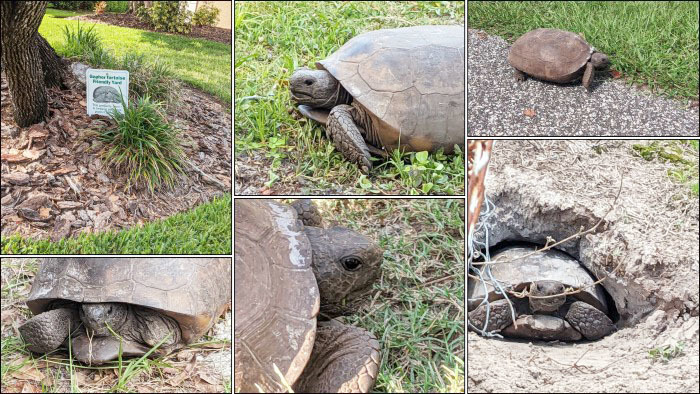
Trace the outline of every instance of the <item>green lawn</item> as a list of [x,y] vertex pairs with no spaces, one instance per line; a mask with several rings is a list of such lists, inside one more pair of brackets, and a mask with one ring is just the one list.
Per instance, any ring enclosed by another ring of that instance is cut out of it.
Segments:
[[499,35],[512,42],[521,35],[533,29],[543,27],[557,28],[583,34],[587,41],[594,44],[597,49],[609,55],[612,69],[629,82],[646,86],[665,95],[698,100],[699,74],[699,50],[698,31],[699,6],[697,2],[529,2],[492,1],[488,2],[470,2],[468,8],[468,28],[484,30],[490,34]]
[[200,206],[191,211],[174,215],[168,218],[118,232],[110,232],[84,235],[55,242],[28,239],[15,235],[8,237],[2,237],[2,254],[226,254],[230,255],[232,250],[231,237],[231,208],[232,198],[229,193],[222,197]]
[[[169,63],[176,77],[192,86],[196,87],[217,97],[230,107],[231,99],[231,65],[232,49],[230,45],[196,38],[188,38],[178,35],[167,34],[95,23],[94,30],[102,40],[103,45],[119,57],[128,52],[143,54],[150,60],[158,58],[165,62]],[[62,17],[86,14],[62,10],[48,9],[39,28],[39,32],[60,55],[64,41],[63,30],[66,25],[73,29],[77,27],[79,21],[62,19]],[[80,26],[89,27],[93,25],[82,22]]]

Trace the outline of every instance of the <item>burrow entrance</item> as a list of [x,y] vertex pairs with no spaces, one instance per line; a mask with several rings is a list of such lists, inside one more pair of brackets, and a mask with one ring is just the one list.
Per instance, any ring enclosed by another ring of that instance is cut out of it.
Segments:
[[[488,256],[494,257],[505,251],[516,248],[542,249],[545,245],[569,238],[578,233],[586,233],[558,245],[553,250],[569,257],[578,262],[582,271],[590,275],[592,282],[604,277],[609,277],[599,284],[599,291],[607,307],[606,314],[617,327],[631,325],[631,318],[635,316],[634,309],[631,314],[627,306],[648,302],[643,299],[631,303],[626,301],[631,297],[623,281],[615,280],[616,256],[616,248],[607,249],[595,242],[594,238],[606,231],[607,223],[602,214],[581,208],[562,206],[554,204],[541,205],[513,190],[490,196],[480,219],[481,225],[474,235],[475,262],[482,261],[488,247]],[[483,283],[470,277],[468,281],[467,300],[468,312],[480,305],[484,290],[476,289]],[[529,283],[521,284],[513,290],[520,291],[528,287]],[[490,294],[489,300],[493,299],[494,293]],[[470,269],[470,274],[475,275],[474,271]],[[553,273],[555,279],[559,273]]]

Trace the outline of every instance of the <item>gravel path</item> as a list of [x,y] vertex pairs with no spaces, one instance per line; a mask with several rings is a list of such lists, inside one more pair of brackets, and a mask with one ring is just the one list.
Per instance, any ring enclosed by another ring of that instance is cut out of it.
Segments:
[[556,84],[528,78],[525,82],[518,84],[513,77],[513,70],[507,60],[509,44],[500,37],[489,36],[482,31],[468,29],[468,100],[468,136],[699,136],[700,119],[697,107],[688,109],[687,101],[675,101],[656,96],[607,77],[597,78],[592,85],[592,91],[589,95],[580,83]]

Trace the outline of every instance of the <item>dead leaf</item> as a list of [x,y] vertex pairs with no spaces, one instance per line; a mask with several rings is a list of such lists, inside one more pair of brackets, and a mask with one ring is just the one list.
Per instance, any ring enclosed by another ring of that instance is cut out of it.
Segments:
[[50,218],[51,214],[51,209],[46,207],[43,207],[39,209],[39,215],[42,219],[46,219]]
[[83,206],[83,203],[75,201],[59,201],[55,204],[61,209],[70,209],[79,208]]
[[77,167],[73,165],[69,165],[71,166],[63,167],[62,167],[58,169],[53,172],[53,175],[56,176],[67,174],[73,172],[77,170]]
[[29,380],[40,381],[44,378],[44,374],[30,363],[31,364],[27,364],[16,371],[12,374],[14,378],[25,380]]
[[51,240],[55,242],[59,241],[59,240],[70,236],[71,222],[62,218],[60,218],[55,221],[54,226],[53,232],[51,235]]
[[536,114],[535,110],[530,108],[528,108],[524,110],[523,114],[526,116],[530,117],[534,117]]
[[29,149],[31,150],[26,150],[21,154],[26,157],[32,160],[36,160],[38,159],[46,153],[46,150],[39,150]]
[[14,172],[5,175],[4,174],[2,178],[12,184],[17,185],[26,185],[31,180],[31,176],[25,173],[18,172]]
[[200,371],[198,374],[199,377],[204,381],[210,384],[214,385],[218,383],[219,383],[219,379],[215,378],[204,372]]
[[44,127],[38,124],[34,124],[36,125],[33,125],[29,128],[27,136],[30,138],[39,139],[48,137],[48,133]]
[[79,103],[81,106],[86,107],[86,103],[85,100],[81,100]]
[[20,163],[29,161],[31,160],[27,157],[26,157],[21,154],[3,154],[1,155],[1,159],[2,161],[6,161],[9,163]]

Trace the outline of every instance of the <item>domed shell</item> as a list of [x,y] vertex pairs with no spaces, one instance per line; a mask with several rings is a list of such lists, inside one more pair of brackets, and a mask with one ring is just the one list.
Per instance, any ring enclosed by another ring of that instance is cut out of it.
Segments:
[[82,303],[121,302],[157,309],[177,320],[181,327],[184,343],[191,343],[211,328],[217,317],[224,311],[231,299],[231,260],[223,258],[121,258],[49,258],[43,262],[34,280],[27,304],[34,315],[45,312],[53,300],[69,300]]
[[[595,282],[594,278],[583,267],[579,262],[564,252],[550,249],[550,250],[517,260],[513,263],[495,264],[490,267],[494,278],[499,280],[506,285],[512,285],[514,291],[521,291],[529,287],[530,282],[541,280],[556,280],[568,287],[577,288],[589,285]],[[607,314],[608,311],[604,293],[600,285],[596,285],[572,296],[590,304]],[[468,310],[473,310],[479,305],[484,297],[484,286],[470,278],[468,285]],[[511,247],[491,257],[493,262],[497,260],[509,261],[533,252],[535,248],[517,247]],[[502,295],[496,293],[494,288],[487,281],[486,288],[489,301],[503,299]]]
[[319,311],[320,299],[318,288],[311,266],[312,251],[310,242],[303,232],[303,226],[293,208],[267,200],[244,199],[235,201],[234,213],[235,223],[235,296],[235,332],[234,339],[236,392],[258,392],[256,384],[266,392],[280,392],[285,390],[273,368],[274,363],[290,385],[295,383],[309,360],[316,334],[316,317]]
[[573,81],[580,76],[583,69],[593,53],[593,49],[583,38],[576,34],[562,30],[541,28],[528,32],[516,40],[509,51],[508,60],[513,67],[525,73],[540,79],[561,83]]
[[413,151],[427,150],[432,151],[442,146],[449,154],[455,144],[464,145],[464,27],[443,25],[445,26],[421,26],[371,31],[354,37],[328,58],[316,63],[317,68],[329,71],[353,97],[370,114],[385,148],[392,149],[400,144]]

